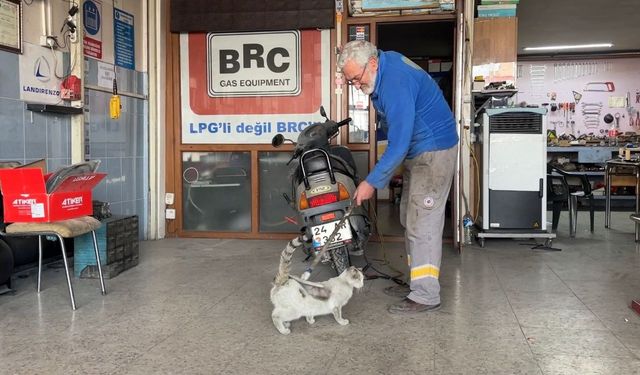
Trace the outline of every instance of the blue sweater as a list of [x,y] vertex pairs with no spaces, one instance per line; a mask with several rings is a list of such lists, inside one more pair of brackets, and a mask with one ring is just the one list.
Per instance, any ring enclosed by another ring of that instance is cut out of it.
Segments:
[[396,168],[406,159],[411,159],[424,152],[448,149],[457,144],[458,138],[455,119],[438,86],[431,76],[410,60],[399,53],[379,51],[378,70],[374,91],[371,97],[374,108],[383,127],[387,127],[388,143],[386,150],[366,179],[373,186],[378,189],[386,187]]

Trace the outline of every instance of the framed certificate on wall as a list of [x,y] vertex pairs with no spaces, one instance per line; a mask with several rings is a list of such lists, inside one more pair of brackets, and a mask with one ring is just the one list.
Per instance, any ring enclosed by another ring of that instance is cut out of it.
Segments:
[[6,50],[17,53],[22,53],[22,9],[20,0],[0,0],[0,49]]

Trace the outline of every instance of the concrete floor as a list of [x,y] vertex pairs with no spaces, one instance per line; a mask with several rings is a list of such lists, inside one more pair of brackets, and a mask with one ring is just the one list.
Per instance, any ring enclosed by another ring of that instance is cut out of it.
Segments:
[[[396,300],[381,293],[392,282],[382,279],[367,281],[363,290],[345,307],[344,314],[352,323],[341,327],[330,317],[320,317],[312,327],[304,321],[293,322],[291,336],[278,335],[270,320],[269,288],[285,241],[172,239],[142,243],[140,265],[107,282],[108,296],[100,296],[98,280],[74,280],[79,310],[71,312],[62,269],[47,269],[43,274],[43,293],[36,295],[34,273],[15,280],[16,296],[0,296],[0,374],[464,374],[640,374],[640,318],[626,306],[633,297],[640,297],[640,252],[633,241],[633,230],[626,213],[614,213],[613,230],[605,230],[600,219],[594,234],[587,232],[587,213],[580,212],[577,239],[569,239],[565,211],[555,246],[563,249],[559,252],[536,251],[521,240],[487,240],[487,248],[468,247],[461,256],[447,247],[441,274],[443,306],[440,311],[407,318],[388,315],[386,305]],[[398,267],[405,262],[401,245],[388,243],[384,247],[385,257]],[[384,258],[379,245],[373,243],[368,254],[372,260]],[[296,254],[296,272],[303,270],[302,254]],[[316,275],[319,280],[330,275],[325,267]]]

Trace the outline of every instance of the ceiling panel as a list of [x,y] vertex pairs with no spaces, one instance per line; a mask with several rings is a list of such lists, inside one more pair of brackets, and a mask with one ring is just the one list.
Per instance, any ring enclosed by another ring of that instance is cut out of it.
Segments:
[[[520,0],[517,10],[518,22],[518,55],[540,54],[540,51],[523,51],[525,47],[556,45],[602,43],[613,43],[614,47],[602,49],[575,50],[571,53],[600,52],[640,51],[640,0]],[[549,55],[550,51],[543,54]]]

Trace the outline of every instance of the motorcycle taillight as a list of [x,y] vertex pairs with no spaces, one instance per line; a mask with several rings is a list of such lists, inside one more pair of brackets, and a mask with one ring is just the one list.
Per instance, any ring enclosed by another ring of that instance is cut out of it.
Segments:
[[343,200],[351,198],[347,189],[342,183],[338,183],[339,191],[339,200]]
[[325,193],[327,194],[323,194],[308,198],[309,206],[313,208],[314,207],[322,206],[325,205],[339,201],[338,200],[338,194],[336,193]]

